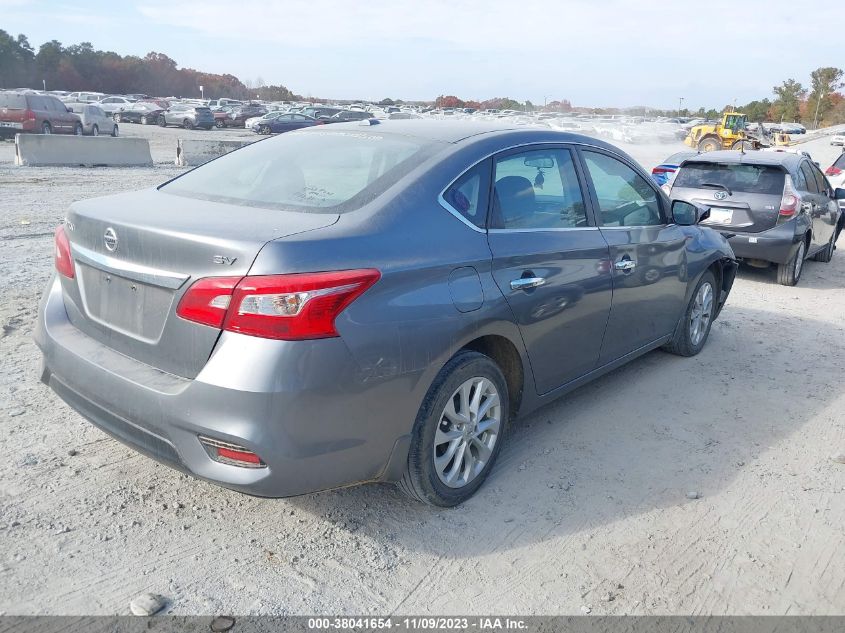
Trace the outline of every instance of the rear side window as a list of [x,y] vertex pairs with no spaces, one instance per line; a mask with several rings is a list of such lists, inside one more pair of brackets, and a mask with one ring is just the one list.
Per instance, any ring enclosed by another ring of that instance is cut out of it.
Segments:
[[27,97],[27,101],[30,109],[40,111],[45,111],[47,107],[44,97],[35,95],[31,95]]
[[806,161],[801,163],[800,168],[804,176],[806,183],[806,188],[805,190],[811,193],[819,193],[820,191],[814,174],[809,164]]
[[706,185],[722,185],[733,191],[747,193],[758,193],[772,195],[781,195],[783,191],[785,175],[782,169],[776,166],[745,164],[731,164],[700,162],[687,162],[680,169],[674,183],[673,187],[686,188],[707,188]]
[[833,166],[839,169],[845,170],[845,152],[843,152],[836,160],[833,164]]
[[312,127],[306,132],[298,131],[290,132],[268,141],[253,144],[228,154],[187,173],[162,187],[161,191],[195,198],[249,206],[318,212],[342,213],[358,208],[376,197],[435,151],[440,144],[406,137],[370,132],[327,131]]
[[486,223],[487,195],[489,188],[489,180],[490,166],[489,161],[483,161],[466,172],[443,193],[443,198],[450,207],[474,225],[483,229]]
[[15,109],[27,109],[27,104],[26,99],[23,95],[12,93],[4,93],[0,92],[0,108]]

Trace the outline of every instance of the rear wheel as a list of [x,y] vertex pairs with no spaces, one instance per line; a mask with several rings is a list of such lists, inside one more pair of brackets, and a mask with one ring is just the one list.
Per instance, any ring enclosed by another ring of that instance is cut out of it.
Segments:
[[193,122],[189,119],[185,119],[183,122],[182,127],[187,130],[190,130],[194,128],[194,126]]
[[824,263],[829,263],[832,259],[835,247],[835,243],[836,233],[834,232],[829,243],[814,255],[813,258],[816,261]]
[[92,135],[95,136],[99,136],[99,129],[98,125],[94,124],[92,130]]
[[717,290],[715,278],[712,272],[706,271],[700,280],[677,327],[672,341],[663,347],[667,351],[674,354],[688,357],[698,354],[704,346],[708,338],[717,306]]
[[699,141],[698,148],[701,153],[721,150],[722,148],[721,140],[716,137],[707,137]]
[[778,281],[781,285],[792,286],[796,285],[800,278],[803,269],[804,257],[806,253],[806,245],[803,240],[799,245],[794,255],[787,263],[778,265]]
[[216,121],[215,119],[215,125],[217,128],[221,128],[225,127],[225,123],[221,119],[217,119]]
[[42,134],[48,134],[46,135],[52,134],[52,129],[51,125],[47,122],[42,123]]
[[755,149],[753,142],[746,140],[737,140],[730,148],[734,150],[738,150],[749,151]]
[[158,125],[161,127],[166,127],[167,125],[166,119],[164,115],[161,115],[158,120]]
[[73,131],[74,135],[81,136],[83,135],[83,127],[81,123],[75,123]]
[[458,354],[448,362],[436,377],[423,402],[414,425],[406,472],[399,484],[400,489],[412,498],[428,504],[446,507],[458,505],[473,495],[483,483],[491,470],[502,444],[508,426],[509,402],[506,382],[499,367],[488,356],[472,351],[465,351]]
[[142,115],[140,118],[140,123],[143,125],[147,125],[148,121],[147,122],[147,117],[146,115]]

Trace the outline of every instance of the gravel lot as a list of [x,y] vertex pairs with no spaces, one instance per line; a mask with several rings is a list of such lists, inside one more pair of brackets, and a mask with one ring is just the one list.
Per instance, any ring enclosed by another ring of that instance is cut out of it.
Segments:
[[[14,168],[12,143],[0,143],[0,358],[0,424],[0,612],[7,614],[128,614],[130,600],[145,591],[165,595],[170,613],[301,614],[308,613],[577,614],[845,614],[845,466],[830,458],[845,451],[845,397],[842,392],[845,344],[845,254],[838,252],[830,264],[809,263],[797,288],[776,286],[774,272],[742,268],[730,299],[703,353],[690,360],[654,352],[518,422],[486,486],[467,505],[445,511],[412,503],[389,485],[367,486],[285,500],[264,500],[240,495],[185,476],[134,453],[82,420],[38,381],[40,355],[31,338],[38,300],[52,269],[52,231],[75,199],[154,185],[181,171],[174,166],[176,137],[238,137],[244,131],[188,131],[123,124],[122,133],[150,137],[156,167],[148,169]],[[626,147],[648,168],[681,146]],[[820,140],[806,146],[825,167],[839,150]]]

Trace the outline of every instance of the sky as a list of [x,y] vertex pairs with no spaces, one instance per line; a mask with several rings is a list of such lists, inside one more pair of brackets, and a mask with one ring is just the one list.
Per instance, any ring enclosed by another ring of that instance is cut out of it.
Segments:
[[772,87],[791,77],[808,86],[810,72],[819,66],[845,66],[840,32],[827,29],[831,3],[817,0],[711,0],[707,2],[595,0],[283,0],[134,0],[104,1],[0,0],[0,30],[26,34],[34,48],[54,38],[66,45],[89,41],[98,49],[142,56],[151,51],[167,54],[182,67],[236,75],[242,80],[285,85],[297,94],[330,98],[432,100],[443,93],[476,100],[504,96],[537,104],[564,98],[579,106],[677,108],[681,97],[685,108],[714,107],[772,97]]

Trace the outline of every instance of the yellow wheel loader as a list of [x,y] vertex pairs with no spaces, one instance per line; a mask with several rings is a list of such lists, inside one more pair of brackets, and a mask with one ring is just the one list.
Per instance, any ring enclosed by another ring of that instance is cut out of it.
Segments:
[[757,149],[769,146],[767,143],[752,135],[746,129],[747,115],[736,112],[728,112],[723,114],[722,119],[719,123],[698,125],[691,128],[684,142],[688,146],[701,152],[707,152],[726,149],[740,149],[744,150]]

